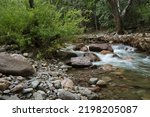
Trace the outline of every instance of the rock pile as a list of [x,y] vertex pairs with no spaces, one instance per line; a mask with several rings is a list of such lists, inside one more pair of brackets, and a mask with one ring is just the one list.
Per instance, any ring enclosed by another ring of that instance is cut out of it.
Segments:
[[[97,94],[90,90],[89,88],[85,87],[75,86],[73,81],[72,80],[72,76],[67,75],[66,72],[70,67],[61,62],[59,62],[55,60],[54,59],[52,64],[46,61],[34,61],[34,60],[30,58],[26,58],[22,55],[15,54],[15,58],[13,54],[6,54],[0,53],[0,99],[11,100],[19,100],[23,99],[24,100],[28,99],[33,100],[53,100],[57,99],[68,100],[91,99],[96,99],[98,98]],[[27,57],[27,54],[24,55]]]

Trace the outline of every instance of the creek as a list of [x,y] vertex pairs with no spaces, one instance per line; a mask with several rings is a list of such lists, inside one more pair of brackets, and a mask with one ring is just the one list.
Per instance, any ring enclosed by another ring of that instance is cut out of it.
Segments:
[[[68,72],[71,74],[75,77],[75,81],[79,83],[79,86],[80,85],[84,85],[79,82],[85,79],[84,81],[85,83],[92,77],[102,78],[104,76],[108,76],[112,78],[112,81],[108,84],[107,88],[102,88],[101,92],[100,90],[100,95],[102,95],[102,99],[150,99],[150,56],[142,52],[139,52],[138,49],[127,45],[119,44],[113,44],[112,47],[114,52],[109,54],[104,55],[99,52],[91,52],[97,55],[101,60],[102,61],[92,62],[93,65],[98,66],[102,66],[107,64],[111,64],[115,68],[119,69],[119,74],[117,70],[117,72],[111,72],[103,73],[103,74],[99,72],[100,70],[83,69],[79,69],[75,68],[76,69],[72,69]],[[65,51],[75,53],[79,56],[81,56],[90,51],[85,52],[81,51],[73,51],[74,45],[69,45],[62,51]]]

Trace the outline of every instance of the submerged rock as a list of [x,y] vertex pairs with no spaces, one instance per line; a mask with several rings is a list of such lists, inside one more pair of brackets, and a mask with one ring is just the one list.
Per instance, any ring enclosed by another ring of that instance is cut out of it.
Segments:
[[27,61],[22,59],[21,57],[21,60],[18,56],[18,58],[12,56],[8,54],[0,53],[0,72],[7,75],[11,75],[22,76],[29,76],[34,74],[35,72],[33,68]]

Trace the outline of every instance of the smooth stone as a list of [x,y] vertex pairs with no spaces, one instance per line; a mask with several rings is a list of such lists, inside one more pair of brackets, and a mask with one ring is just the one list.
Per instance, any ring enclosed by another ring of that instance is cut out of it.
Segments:
[[23,89],[23,93],[28,93],[33,92],[33,88],[26,88],[28,89]]
[[31,86],[34,88],[35,88],[41,83],[37,80],[35,80],[31,82]]
[[43,100],[44,99],[41,93],[37,92],[34,92],[33,95],[34,99],[37,100]]
[[86,53],[85,52],[84,57],[88,58],[91,62],[101,61],[101,59],[94,53]]
[[83,87],[78,87],[79,93],[84,96],[88,96],[91,95],[92,91],[90,89]]
[[3,91],[7,89],[7,87],[8,89],[11,83],[10,82],[6,80],[0,79],[0,90]]
[[95,84],[99,86],[104,86],[108,84],[103,80],[100,80]]
[[29,76],[34,74],[35,72],[32,66],[33,65],[31,65],[25,60],[21,58],[23,57],[21,57],[17,55],[17,56],[13,54],[8,55],[10,54],[8,54],[0,53],[0,72],[3,74],[8,75],[23,76]]
[[66,64],[76,68],[81,68],[88,67],[92,66],[92,63],[88,57],[85,57],[81,56],[79,57],[75,57],[71,58],[71,60]]
[[80,100],[80,96],[76,94],[74,94],[70,92],[63,89],[59,89],[58,92],[58,98],[64,100]]
[[80,50],[81,48],[85,46],[85,44],[81,43],[78,44],[72,49],[76,51],[76,50]]
[[98,80],[98,78],[90,78],[89,83],[92,84],[96,84],[96,83]]
[[100,53],[104,55],[111,54],[112,54],[112,52],[107,50],[102,50]]
[[25,57],[28,57],[29,55],[29,53],[23,53],[24,58]]
[[54,87],[57,89],[61,88],[61,81],[59,80],[55,80],[54,82],[53,80]]
[[47,95],[44,91],[40,90],[38,90],[37,93],[40,93],[42,95],[43,99],[46,99]]
[[62,88],[66,90],[72,90],[74,88],[74,84],[72,80],[68,78],[64,78],[61,82]]
[[13,93],[17,92],[21,92],[22,91],[24,87],[22,83],[15,86],[15,87],[11,89],[12,94]]
[[25,78],[21,76],[17,76],[17,80],[21,81],[25,80]]
[[110,44],[104,43],[100,44],[91,44],[89,45],[89,49],[90,51],[99,52],[103,50],[107,50],[113,52],[113,50]]
[[9,94],[10,92],[10,90],[6,90],[2,92],[5,94]]

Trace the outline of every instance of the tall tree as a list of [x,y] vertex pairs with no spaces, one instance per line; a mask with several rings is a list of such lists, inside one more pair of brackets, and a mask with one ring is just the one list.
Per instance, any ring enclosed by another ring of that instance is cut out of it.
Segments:
[[116,25],[116,29],[118,34],[123,34],[124,32],[123,20],[126,15],[129,11],[132,6],[133,0],[128,0],[127,4],[126,5],[123,9],[122,11],[120,5],[120,0],[107,0],[111,8],[113,16],[114,16],[114,18]]

